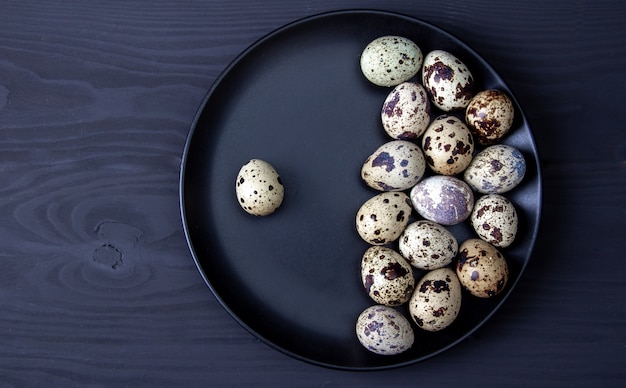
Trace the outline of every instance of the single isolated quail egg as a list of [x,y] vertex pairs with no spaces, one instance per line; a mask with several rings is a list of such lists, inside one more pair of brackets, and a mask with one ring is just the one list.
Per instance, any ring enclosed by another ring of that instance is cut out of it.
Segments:
[[367,200],[359,209],[356,216],[356,227],[357,231],[363,240],[373,245],[384,245],[395,241],[401,234],[408,223],[412,210],[411,201],[407,195],[403,192],[383,192]]
[[431,111],[429,98],[423,86],[417,82],[405,82],[396,86],[388,95],[383,105],[381,112],[381,119],[384,129],[389,136],[395,139],[406,140],[414,140],[420,137],[424,132],[429,124]]
[[492,89],[494,90],[485,90],[478,93],[473,97],[466,109],[465,120],[470,130],[476,138],[478,142],[483,145],[490,145],[495,143],[505,136],[509,131],[512,125],[514,117],[514,107],[510,98],[503,91]]
[[433,120],[425,132],[422,141],[422,146],[426,161],[429,167],[436,173],[444,175],[455,175],[465,170],[472,160],[474,148],[474,144],[472,135],[467,127],[461,120],[454,116],[448,115],[442,115]]
[[428,53],[423,61],[422,76],[423,85],[430,96],[432,103],[440,109],[446,112],[454,110],[465,109],[469,103],[474,94],[474,79],[468,67],[459,59],[451,53],[441,50],[435,50]]
[[248,213],[257,216],[265,216],[270,214],[277,210],[282,203],[284,196],[284,188],[279,175],[274,167],[267,162],[259,159],[252,159],[242,166],[237,176],[236,183],[236,195],[240,206]]
[[451,325],[459,314],[461,305],[462,297],[461,286],[458,278],[455,272],[449,268],[440,268],[428,272],[418,283],[408,305],[411,318],[422,329],[433,332],[441,330]]
[[412,142],[404,140],[393,140],[382,145],[367,158],[362,167],[361,172],[361,177],[366,184],[372,188],[381,191],[399,191],[406,190],[414,186],[423,177],[426,167],[426,165],[423,152],[419,146]]
[[412,268],[408,262],[398,253],[391,248],[379,246],[372,246],[367,249],[362,258],[361,263],[361,277],[363,285],[371,299],[380,304],[390,306],[398,306],[403,304],[408,301],[412,294],[415,286],[415,280]]
[[497,247],[504,248],[510,246],[516,237],[518,226],[518,218],[516,210],[512,202],[508,199],[501,195],[495,194],[481,196],[476,202],[470,218],[472,226],[479,237]]
[[391,307],[382,305],[375,305],[365,309],[357,318],[356,327],[356,334],[359,341],[367,350],[380,355],[395,355],[406,351],[411,348],[414,342],[414,332],[408,319],[398,311]]
[[451,176],[435,175],[424,179],[411,189],[410,194],[410,198],[415,209],[423,218],[444,225],[453,225],[461,223],[469,217],[473,208],[474,202],[474,198],[472,190],[466,183],[459,179]]
[[526,162],[522,152],[511,146],[502,144],[498,144],[487,147],[475,156],[463,174],[464,180],[475,190],[481,193],[488,194],[501,194],[509,191],[518,186],[524,178],[526,170]]
[[409,80],[418,73],[422,65],[423,59],[423,55],[419,47],[412,41],[403,37],[390,35],[377,38],[368,44],[362,52],[360,60],[361,71],[368,80],[374,84],[380,86],[394,86]]
[[500,293],[505,287],[508,281],[509,271],[507,263],[503,255],[492,245],[480,239],[469,239],[462,243],[459,249],[456,271],[459,279],[463,287],[467,289],[472,295],[483,298],[487,298],[492,297]]
[[408,225],[399,238],[399,250],[403,257],[407,259],[410,264],[418,269],[431,270],[443,267],[451,263],[458,251],[458,243],[454,235],[443,226],[434,222],[426,220],[419,220]]

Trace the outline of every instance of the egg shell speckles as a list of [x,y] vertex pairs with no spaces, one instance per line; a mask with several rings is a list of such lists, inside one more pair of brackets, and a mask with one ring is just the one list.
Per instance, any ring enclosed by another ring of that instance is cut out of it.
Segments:
[[484,195],[476,201],[472,214],[470,217],[472,227],[480,238],[499,248],[505,248],[511,245],[515,238],[517,233],[518,223],[518,218],[516,210],[512,202],[503,196],[496,194]]
[[458,243],[454,235],[443,226],[431,221],[423,220],[419,220],[408,225],[399,238],[399,249],[401,254],[413,266],[420,269],[431,270],[443,267],[451,263],[458,251]]
[[412,41],[406,38],[398,36],[382,36],[369,43],[362,52],[360,60],[361,71],[368,80],[374,84],[380,86],[394,86],[409,80],[418,73],[422,65],[423,59],[423,55],[419,47]]
[[460,173],[465,170],[472,160],[474,149],[474,142],[471,133],[467,127],[461,120],[454,116],[446,115],[442,115],[433,120],[425,132],[422,141],[422,146],[426,161],[431,170],[439,174],[448,175],[455,175]]
[[462,222],[470,216],[474,203],[474,197],[471,189],[466,183],[459,179],[451,176],[436,175],[424,179],[411,189],[410,196],[413,206],[418,213],[425,219],[444,225],[454,225]]
[[462,286],[468,290],[472,295],[483,298],[487,298],[492,297],[500,293],[505,287],[508,281],[509,271],[507,263],[503,255],[492,245],[480,239],[469,239],[462,243],[459,249],[458,259],[456,269],[457,274]]
[[414,186],[423,176],[426,168],[425,159],[421,148],[417,145],[409,141],[401,140],[393,140],[382,145],[366,159],[361,170],[361,177],[366,184],[370,187],[380,191],[399,191],[406,190]]
[[514,147],[506,145],[500,144],[490,146],[478,153],[464,172],[464,180],[475,190],[484,194],[501,194],[509,191],[518,186],[525,176],[526,170],[526,162],[522,153]]
[[408,262],[398,253],[390,248],[379,246],[372,246],[366,250],[362,257],[361,264],[361,279],[366,291],[372,300],[379,304],[390,306],[398,306],[407,302],[413,293],[415,286],[415,280],[412,268]]
[[423,134],[429,124],[431,108],[427,93],[422,85],[416,82],[405,82],[396,86],[389,94],[385,100],[381,112],[381,119],[384,129],[389,136],[395,139],[406,140],[415,140]]
[[399,354],[411,348],[414,342],[414,332],[408,319],[394,308],[382,305],[377,305],[366,308],[357,318],[356,327],[356,334],[359,341],[367,350],[380,355],[394,355]]
[[444,329],[452,324],[457,317],[460,311],[462,298],[461,286],[458,278],[454,271],[448,268],[441,268],[429,272],[419,281],[413,294],[408,304],[411,317],[419,328],[432,332]]
[[373,197],[366,201],[359,209],[356,216],[356,227],[357,231],[363,240],[373,245],[384,245],[395,241],[402,233],[409,221],[410,215],[412,211],[411,201],[405,193],[401,192],[384,192]]
[[446,112],[466,108],[474,94],[474,79],[470,71],[464,63],[451,53],[441,50],[435,50],[428,53],[423,61],[422,76],[422,83],[429,94],[432,103],[440,109]]
[[465,120],[470,130],[476,138],[478,142],[483,145],[490,145],[495,143],[505,136],[509,131],[512,125],[514,119],[515,111],[513,104],[509,97],[504,92],[497,90],[486,90],[478,93],[473,97],[466,109]]
[[236,183],[236,193],[239,205],[248,213],[257,216],[266,216],[276,211],[282,203],[284,196],[284,188],[279,175],[275,169],[268,162],[258,159],[252,159],[242,166],[237,176]]

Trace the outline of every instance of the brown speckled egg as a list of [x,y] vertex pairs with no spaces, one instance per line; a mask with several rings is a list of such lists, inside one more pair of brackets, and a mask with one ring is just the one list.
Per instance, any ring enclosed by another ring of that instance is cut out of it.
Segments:
[[418,73],[423,61],[423,55],[419,47],[412,41],[406,38],[398,36],[382,36],[369,43],[362,52],[360,60],[361,71],[368,80],[374,84],[380,86],[394,86],[409,80]]
[[485,90],[476,94],[469,103],[466,109],[465,120],[470,130],[476,138],[479,143],[483,145],[490,145],[496,143],[508,133],[513,122],[515,109],[511,100],[505,93],[499,90]]
[[408,222],[412,210],[410,198],[403,192],[384,192],[367,200],[359,209],[356,216],[356,230],[363,240],[373,245],[384,245],[395,241],[401,234]]
[[282,203],[284,196],[284,188],[279,175],[275,169],[268,162],[258,159],[252,159],[240,168],[236,181],[236,193],[239,204],[247,213],[258,216],[265,216],[270,214],[277,210]]
[[479,237],[497,247],[504,248],[509,246],[514,240],[517,233],[518,223],[518,218],[516,210],[512,202],[503,196],[496,194],[484,195],[476,201],[474,208],[470,217],[471,224]]
[[390,306],[398,306],[403,304],[408,301],[412,294],[415,286],[415,280],[413,274],[412,268],[408,262],[398,253],[391,248],[379,246],[372,246],[366,250],[362,257],[361,264],[361,277],[363,285],[371,299],[380,304]]
[[454,271],[448,268],[440,268],[429,272],[419,281],[413,294],[409,302],[409,309],[410,315],[414,322],[422,329],[433,332],[442,330],[452,324],[459,314],[462,298],[461,286],[458,278]]
[[507,263],[503,255],[492,245],[480,239],[469,239],[462,243],[459,250],[456,272],[461,283],[472,295],[483,298],[487,298],[492,297],[500,293],[505,287],[508,280],[509,272]]
[[461,120],[454,116],[446,115],[442,115],[433,120],[425,132],[422,141],[422,146],[426,161],[429,167],[436,173],[446,175],[455,175],[465,170],[472,160],[474,148],[474,144],[472,135],[467,127]]
[[430,121],[430,102],[426,92],[422,85],[416,82],[404,82],[393,89],[389,94],[384,102],[381,112],[381,119],[384,129],[389,136],[395,139],[408,140],[414,140],[421,136],[426,129]]
[[394,308],[382,305],[377,305],[366,308],[357,318],[356,327],[356,334],[359,341],[367,350],[380,355],[394,355],[399,354],[411,348],[414,342],[414,332],[408,319]]
[[422,70],[422,78],[423,84],[430,96],[432,103],[440,109],[447,112],[466,108],[474,94],[474,79],[470,71],[464,63],[451,53],[441,50],[435,50],[428,53],[424,59]]
[[423,220],[419,220],[408,225],[402,234],[399,239],[399,251],[409,262],[413,266],[420,269],[431,270],[443,267],[452,262],[458,251],[458,244],[454,235],[443,226],[431,221]]
[[361,170],[361,177],[366,184],[372,188],[381,191],[401,191],[406,190],[412,187],[421,179],[424,174],[426,167],[424,156],[420,147],[412,142],[404,140],[393,140],[382,145],[366,159]]
[[518,186],[524,178],[526,170],[526,163],[523,154],[518,150],[510,145],[498,144],[487,147],[475,156],[463,174],[464,180],[475,190],[481,193],[488,194],[501,194],[509,191]]
[[454,225],[462,222],[470,216],[474,203],[474,199],[472,190],[466,183],[459,179],[451,176],[436,175],[424,179],[411,189],[410,196],[413,206],[418,213],[425,219],[444,225]]

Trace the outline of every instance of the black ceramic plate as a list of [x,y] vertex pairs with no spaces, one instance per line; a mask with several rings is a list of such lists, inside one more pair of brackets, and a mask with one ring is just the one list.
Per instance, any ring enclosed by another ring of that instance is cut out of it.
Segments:
[[[512,93],[492,68],[465,44],[440,29],[410,17],[378,11],[341,11],[305,18],[274,31],[247,49],[225,70],[208,93],[195,118],[183,156],[180,187],[182,217],[190,249],[203,278],[224,308],[247,330],[271,346],[298,359],[328,367],[347,369],[382,369],[410,364],[440,353],[467,337],[491,316],[507,297],[527,265],[537,232],[541,199],[540,177],[535,143],[519,105],[511,134],[502,142],[518,147],[528,160],[528,172],[522,185],[506,195],[517,205],[521,227],[515,244],[504,251],[512,273],[506,290],[493,299],[479,299],[465,294],[458,320],[445,330],[433,334],[416,328],[415,346],[398,356],[378,356],[362,348],[355,335],[355,320],[362,310],[373,304],[360,283],[360,259],[368,246],[355,231],[355,215],[361,204],[377,193],[360,182],[360,169],[366,157],[387,140],[380,121],[380,108],[390,89],[371,85],[361,74],[358,60],[364,47],[375,38],[389,34],[404,36],[419,44],[424,54],[433,49],[444,49],[461,58],[472,71],[479,89],[496,88]],[[241,166],[253,157],[266,160],[279,171],[287,194],[279,211],[267,217],[251,217],[240,208],[235,195],[235,179]],[[473,234],[466,224],[450,228],[461,242]]]

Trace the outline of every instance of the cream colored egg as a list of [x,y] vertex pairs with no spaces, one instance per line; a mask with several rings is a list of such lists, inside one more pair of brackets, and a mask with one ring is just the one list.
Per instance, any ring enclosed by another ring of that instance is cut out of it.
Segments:
[[455,320],[460,312],[462,297],[461,286],[458,278],[454,271],[448,268],[440,268],[429,272],[419,281],[408,305],[411,318],[422,329],[433,332],[442,330],[451,325]]
[[419,47],[412,41],[406,38],[398,36],[382,36],[369,43],[362,52],[360,60],[361,71],[368,80],[374,84],[380,86],[394,86],[409,80],[419,72],[423,61],[423,55]]
[[403,304],[408,301],[412,294],[415,287],[415,280],[412,268],[408,262],[398,253],[391,248],[379,246],[370,246],[362,256],[361,265],[361,277],[363,285],[370,298],[379,304],[390,306],[398,306]]
[[427,94],[423,86],[416,82],[404,82],[393,89],[388,95],[384,102],[381,112],[381,119],[384,129],[389,136],[395,139],[406,140],[414,140],[418,138],[423,134],[430,122],[430,102]]
[[236,195],[240,206],[248,213],[257,216],[266,216],[276,211],[282,203],[284,196],[284,188],[280,176],[274,167],[267,162],[259,159],[252,159],[242,166],[237,176],[236,183]]
[[411,348],[414,342],[414,332],[408,319],[394,308],[382,305],[375,305],[367,308],[358,316],[356,324],[356,335],[359,341],[367,350],[380,355],[394,355],[402,353]]
[[367,200],[359,209],[356,216],[356,230],[363,240],[373,245],[384,245],[395,241],[401,234],[408,223],[412,209],[410,198],[403,192],[384,192]]
[[470,218],[472,226],[479,237],[497,247],[504,248],[510,246],[516,237],[518,226],[518,218],[516,210],[512,202],[503,196],[497,194],[483,195],[476,202]]
[[364,163],[361,170],[361,177],[366,184],[372,188],[381,191],[401,191],[406,190],[412,187],[421,179],[424,174],[426,165],[423,153],[420,147],[414,143],[404,140],[393,140],[382,145],[369,156]]
[[407,259],[411,265],[417,268],[427,270],[431,270],[443,267],[451,263],[458,251],[458,244],[456,239],[452,233],[443,226],[434,222],[425,220],[419,220],[408,225],[399,238],[399,250],[403,257]]
[[448,52],[441,50],[435,50],[428,53],[423,61],[422,76],[423,85],[429,94],[432,102],[435,106],[444,111],[450,111],[466,108],[474,94],[474,79],[469,69],[459,58]]
[[456,271],[459,279],[464,288],[468,290],[472,295],[483,298],[493,297],[503,291],[508,281],[509,271],[507,263],[503,255],[492,245],[480,239],[469,239],[462,243],[459,249]]
[[473,156],[474,146],[472,135],[467,127],[461,120],[454,116],[448,115],[442,115],[433,120],[425,132],[422,141],[422,146],[426,161],[429,167],[436,173],[444,175],[455,175],[460,173],[467,168],[471,161]]
[[518,186],[524,178],[526,170],[526,162],[522,152],[511,146],[502,144],[498,144],[487,147],[475,156],[463,174],[464,180],[475,190],[481,193],[488,194],[501,194],[509,191]]

